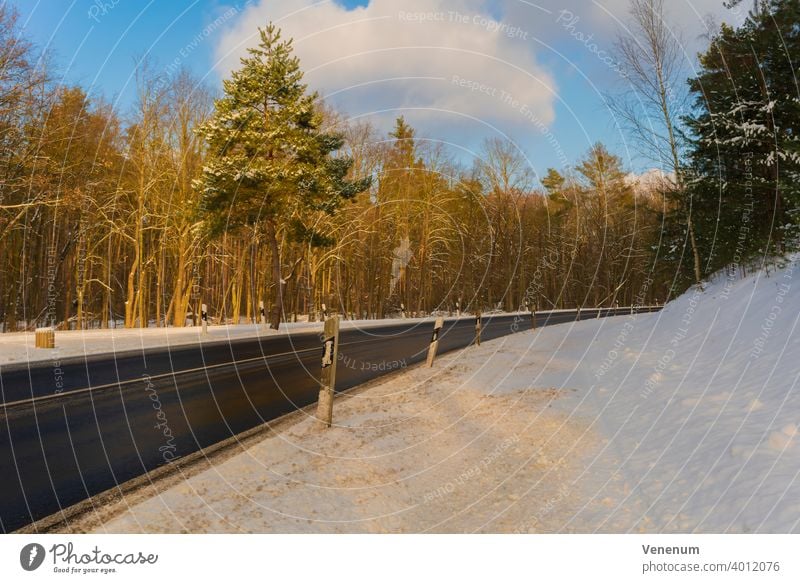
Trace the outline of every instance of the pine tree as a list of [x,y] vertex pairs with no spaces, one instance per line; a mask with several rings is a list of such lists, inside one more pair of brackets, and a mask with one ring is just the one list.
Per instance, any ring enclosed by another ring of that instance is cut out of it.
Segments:
[[800,53],[800,0],[772,0],[761,4],[737,30],[724,25],[700,59],[701,73],[689,83],[695,99],[695,111],[687,120],[693,139],[690,154],[690,188],[696,213],[698,238],[710,271],[757,256],[779,255],[796,246],[799,222],[800,192],[800,104],[794,72],[797,64],[792,62]]
[[563,175],[553,168],[548,168],[546,176],[541,179],[542,184],[548,193],[552,196],[559,192],[564,185],[566,181]]
[[314,240],[314,230],[306,224],[309,214],[318,211],[331,214],[346,200],[367,189],[370,183],[368,179],[348,180],[352,159],[333,155],[344,145],[341,135],[321,130],[322,117],[315,107],[316,93],[308,93],[298,59],[293,53],[292,40],[282,41],[280,32],[272,23],[260,30],[260,45],[248,50],[249,56],[242,59],[241,66],[224,85],[224,96],[215,102],[215,111],[211,119],[198,130],[209,144],[209,160],[195,185],[202,193],[205,216],[213,235],[245,225],[263,225],[272,256],[271,268],[275,294],[270,320],[272,328],[280,327],[286,284],[293,274],[283,277],[279,231],[286,230],[308,240]]

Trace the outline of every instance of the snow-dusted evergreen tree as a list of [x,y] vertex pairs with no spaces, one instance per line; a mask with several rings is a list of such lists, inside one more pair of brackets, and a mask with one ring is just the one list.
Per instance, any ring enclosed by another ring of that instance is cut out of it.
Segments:
[[797,246],[800,202],[800,101],[796,73],[800,51],[800,0],[763,1],[738,30],[724,24],[705,54],[700,57],[701,73],[689,83],[696,98],[695,111],[687,120],[693,139],[690,155],[691,187],[698,224],[697,228],[708,270],[712,271],[732,262],[756,256],[779,254]]
[[209,144],[209,160],[195,184],[202,194],[204,218],[215,234],[244,225],[262,226],[272,253],[271,269],[275,292],[270,318],[271,327],[277,329],[280,323],[287,280],[291,277],[283,274],[279,233],[284,230],[298,238],[314,243],[318,238],[308,219],[311,214],[320,211],[331,214],[346,200],[369,188],[369,179],[348,180],[352,159],[334,155],[344,144],[341,135],[321,130],[322,116],[315,106],[316,94],[307,92],[298,58],[293,55],[292,40],[282,41],[280,30],[271,24],[260,30],[260,44],[248,50],[249,56],[241,59],[241,68],[224,81],[224,96],[215,102],[215,111],[211,119],[198,130]]

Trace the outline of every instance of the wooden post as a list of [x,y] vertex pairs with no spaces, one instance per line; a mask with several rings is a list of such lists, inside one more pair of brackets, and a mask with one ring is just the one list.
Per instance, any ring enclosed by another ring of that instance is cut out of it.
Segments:
[[264,301],[259,301],[259,306],[260,322],[262,326],[262,327],[266,328],[267,321],[266,319],[265,306]]
[[207,329],[208,327],[208,322],[207,305],[203,303],[201,306],[201,317],[202,333],[207,335],[208,331]]
[[475,342],[477,346],[480,346],[481,340],[481,313],[479,310],[476,312],[475,327]]
[[48,327],[35,329],[35,348],[55,348],[54,328]]
[[318,401],[317,417],[326,427],[330,427],[332,423],[332,417],[335,381],[338,356],[339,332],[339,316],[333,316],[325,321],[323,339],[323,349],[321,365],[321,384]]
[[432,367],[437,353],[438,347],[438,343],[439,335],[440,331],[443,326],[443,317],[438,317],[435,322],[434,329],[429,347],[427,359],[427,363],[428,367]]

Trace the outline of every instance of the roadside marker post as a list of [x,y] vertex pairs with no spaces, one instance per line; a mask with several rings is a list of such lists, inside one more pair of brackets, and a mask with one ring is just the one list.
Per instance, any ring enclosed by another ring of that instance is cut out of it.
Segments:
[[207,305],[202,303],[201,308],[201,315],[202,333],[207,335],[208,331],[208,322]]
[[481,343],[481,312],[477,310],[476,314],[475,325],[475,342],[478,347]]
[[321,384],[318,401],[317,418],[327,427],[331,427],[332,419],[335,379],[338,356],[339,334],[339,317],[335,315],[325,321],[324,328],[321,367]]
[[437,353],[438,347],[438,342],[440,331],[443,326],[443,317],[438,317],[435,322],[434,328],[429,348],[427,359],[427,365],[429,368],[432,367]]
[[535,306],[531,306],[531,316],[532,330],[536,331],[536,311]]
[[406,311],[405,307],[403,303],[400,304],[401,314],[401,316],[404,320],[406,317]]
[[460,301],[461,300],[457,300],[455,303],[456,311],[456,316],[459,317],[461,316]]
[[259,301],[260,322],[263,328],[266,328],[266,321],[265,306],[264,301]]

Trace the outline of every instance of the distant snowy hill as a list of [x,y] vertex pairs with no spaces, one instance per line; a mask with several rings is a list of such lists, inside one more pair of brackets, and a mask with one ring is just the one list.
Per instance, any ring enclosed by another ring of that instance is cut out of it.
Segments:
[[629,173],[625,178],[626,183],[633,187],[636,194],[647,194],[651,193],[657,188],[673,180],[673,174],[665,172],[656,168],[652,168],[645,171],[641,174]]

